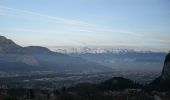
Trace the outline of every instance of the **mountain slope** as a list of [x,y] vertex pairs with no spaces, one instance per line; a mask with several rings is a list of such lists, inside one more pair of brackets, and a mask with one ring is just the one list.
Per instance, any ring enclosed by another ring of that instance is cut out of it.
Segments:
[[152,82],[151,81],[150,87],[153,89],[158,89],[165,90],[170,89],[170,53],[168,54],[167,55],[165,58],[163,69],[162,74]]
[[170,83],[170,52],[166,57],[164,63],[163,72],[162,70],[161,80],[162,82],[167,81],[169,81]]
[[90,62],[82,59],[78,57],[73,57],[59,53],[53,52],[46,48],[38,46],[36,46],[22,47],[14,43],[13,41],[2,36],[0,36],[0,68],[1,70],[6,69],[16,70],[20,71],[20,69],[25,70],[29,69],[36,70],[52,70],[63,71],[67,70],[72,71],[102,71],[111,70],[109,69],[96,63]]

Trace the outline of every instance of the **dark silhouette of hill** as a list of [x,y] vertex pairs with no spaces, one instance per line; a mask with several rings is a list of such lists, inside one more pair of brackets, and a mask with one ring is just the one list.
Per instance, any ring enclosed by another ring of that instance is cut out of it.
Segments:
[[83,95],[92,94],[101,93],[105,91],[121,91],[127,89],[136,89],[143,88],[143,86],[137,83],[136,83],[133,81],[132,80],[121,77],[114,77],[114,78],[107,80],[98,84],[86,83],[81,83],[71,87],[67,89],[67,92],[71,92],[75,93],[79,95]]
[[162,72],[162,74],[152,82],[151,83],[149,86],[151,89],[156,89],[165,90],[169,90],[170,88],[170,54],[169,52],[165,58],[164,63],[164,64]]
[[161,80],[162,84],[164,82],[170,82],[170,52],[166,57],[164,63],[163,72],[162,70]]
[[136,83],[133,81],[132,80],[121,77],[115,77],[111,79],[110,79],[99,84],[98,87],[102,90],[122,90],[130,88],[142,88],[142,86],[140,84]]

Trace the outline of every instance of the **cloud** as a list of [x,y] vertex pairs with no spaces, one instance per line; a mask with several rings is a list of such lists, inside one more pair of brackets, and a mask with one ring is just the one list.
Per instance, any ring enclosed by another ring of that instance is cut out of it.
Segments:
[[72,25],[87,26],[92,25],[90,24],[85,22],[79,21],[81,20],[68,19],[54,16],[43,14],[36,12],[35,12],[24,10],[13,8],[2,6],[0,6],[0,15],[9,16],[23,18],[30,19],[39,18],[43,18],[45,20],[49,20],[53,21],[57,23],[64,24]]
[[159,34],[147,33],[133,32],[126,32],[130,35],[133,35],[141,38],[153,40],[160,42],[170,42],[170,35],[164,34]]
[[40,34],[45,33],[54,33],[58,30],[48,29],[32,29],[18,28],[14,28],[16,29],[12,29],[12,31],[23,32],[36,33],[42,33]]
[[[69,19],[59,17],[43,14],[36,12],[35,12],[24,10],[13,8],[8,7],[4,6],[0,6],[0,15],[16,17],[30,19],[35,19],[33,18],[47,20],[52,20],[50,21],[55,22],[57,23],[70,25],[71,28],[70,31],[75,31],[91,33],[116,33],[127,34],[138,37],[145,38],[153,39],[158,40],[169,40],[170,38],[170,36],[168,35],[152,34],[150,33],[146,34],[148,33],[132,32],[126,30],[118,29],[120,30],[111,28],[100,27],[94,24],[84,22],[84,21]],[[27,31],[25,30],[32,31],[27,29],[21,29],[19,30],[23,30]],[[76,25],[76,27],[72,27],[75,25]],[[33,31],[38,31],[36,30],[32,30]],[[39,28],[38,32],[40,30]],[[72,24],[73,26],[71,26]],[[77,28],[78,26],[78,30]]]
[[[145,40],[149,40],[157,42],[165,42],[170,43],[170,35],[166,34],[159,34],[161,33],[157,34],[155,33],[151,33],[135,32],[125,30],[117,29],[110,28],[100,27],[89,27],[85,29],[79,29],[81,30],[76,29],[71,31],[78,31],[80,32],[91,33],[93,34],[98,33],[95,35],[102,36],[102,35],[105,36],[105,32],[108,36],[111,35],[109,36],[122,37],[126,37],[139,38]],[[117,35],[112,35],[115,34]]]
[[[139,45],[143,43],[144,44],[146,44],[146,41],[153,42],[155,42],[155,44],[162,44],[162,45],[170,43],[170,37],[169,35],[161,34],[150,33],[134,32],[122,29],[116,29],[106,26],[101,26],[90,23],[88,23],[84,21],[76,19],[72,19],[64,18],[59,17],[35,12],[13,8],[2,6],[0,6],[0,16],[6,16],[19,18],[24,19],[28,19],[32,21],[35,24],[34,20],[39,20],[43,22],[46,21],[50,22],[49,25],[49,27],[45,29],[39,28],[28,28],[30,29],[22,27],[16,28],[10,28],[5,31],[3,31],[7,33],[15,31],[14,33],[21,32],[21,33],[25,32],[30,33],[56,33],[62,34],[62,32],[67,34],[71,33],[71,35],[74,34],[74,36],[71,36],[70,35],[66,38],[70,38],[71,37],[72,41],[78,44],[87,45],[94,44],[94,45],[98,44],[101,45],[99,44],[105,45],[103,44],[116,45],[120,45],[124,44],[129,45],[138,45],[134,40],[140,39]],[[57,30],[56,27],[58,24],[59,28]],[[70,41],[65,41],[68,43],[70,43]],[[51,26],[51,23],[55,23],[53,24]],[[57,36],[60,37],[62,36]]]

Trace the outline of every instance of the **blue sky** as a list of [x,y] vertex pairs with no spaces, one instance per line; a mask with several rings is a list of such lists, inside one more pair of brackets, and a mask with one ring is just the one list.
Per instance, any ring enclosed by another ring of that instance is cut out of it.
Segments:
[[12,39],[17,43],[23,46],[36,45],[49,47],[52,46],[102,46],[114,47],[117,46],[124,47],[128,47],[146,49],[146,50],[155,49],[167,51],[170,49],[170,0],[0,0],[0,34]]

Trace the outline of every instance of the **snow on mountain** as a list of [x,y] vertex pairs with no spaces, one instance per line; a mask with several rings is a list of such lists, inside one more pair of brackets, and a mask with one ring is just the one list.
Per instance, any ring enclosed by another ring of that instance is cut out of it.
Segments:
[[140,50],[126,49],[112,48],[106,48],[92,47],[56,47],[52,49],[53,51],[65,54],[84,54],[88,53],[93,54],[99,54],[108,53],[112,53],[116,54],[114,53],[124,54],[128,52],[137,52],[144,53],[155,52],[153,51],[144,51]]

